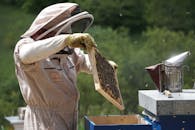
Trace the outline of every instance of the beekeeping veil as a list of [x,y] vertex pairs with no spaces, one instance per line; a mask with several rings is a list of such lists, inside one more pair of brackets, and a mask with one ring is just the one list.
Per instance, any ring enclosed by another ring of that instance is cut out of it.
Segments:
[[58,3],[45,8],[46,9],[43,9],[35,19],[29,29],[21,36],[22,38],[26,37],[30,37],[34,39],[34,40],[38,40],[50,37],[61,34],[77,33],[81,33],[87,30],[90,25],[92,24],[93,20],[93,16],[87,12],[86,11],[82,12],[81,11],[78,5],[79,4],[71,3]]

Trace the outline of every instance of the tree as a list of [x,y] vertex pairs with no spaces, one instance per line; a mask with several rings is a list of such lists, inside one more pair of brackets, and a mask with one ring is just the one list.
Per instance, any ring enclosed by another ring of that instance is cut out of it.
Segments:
[[194,5],[194,1],[190,0],[173,0],[165,1],[153,0],[149,0],[144,2],[145,4],[145,18],[148,24],[148,25],[153,26],[162,27],[166,27],[170,29],[177,30],[185,30],[183,31],[193,30],[195,26],[195,19],[194,14],[195,16]]
[[104,26],[109,26],[113,28],[114,29],[118,28],[122,26],[127,28],[132,32],[138,32],[144,29],[146,25],[143,17],[143,13],[144,9],[142,0],[122,0],[124,1],[116,0],[107,0],[103,2],[104,1],[96,0],[82,0],[84,1],[76,0],[70,0],[72,1],[80,4],[82,8],[88,11],[95,16],[95,24],[101,25]]

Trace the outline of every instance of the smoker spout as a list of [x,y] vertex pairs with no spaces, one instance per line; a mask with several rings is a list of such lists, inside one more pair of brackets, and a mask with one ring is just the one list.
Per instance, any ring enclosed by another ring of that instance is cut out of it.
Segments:
[[165,65],[174,66],[181,66],[181,65],[186,58],[186,57],[190,55],[190,53],[191,52],[188,51],[184,52],[175,56],[170,58],[165,61]]
[[156,86],[159,91],[161,91],[162,81],[162,65],[164,64],[160,63],[159,64],[153,65],[145,68],[145,70],[147,70],[149,74]]

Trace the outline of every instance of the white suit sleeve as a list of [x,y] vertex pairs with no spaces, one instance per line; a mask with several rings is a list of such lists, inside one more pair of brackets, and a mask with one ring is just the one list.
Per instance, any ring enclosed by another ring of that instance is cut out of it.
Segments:
[[46,39],[37,41],[33,41],[33,42],[21,45],[19,49],[19,57],[24,64],[30,64],[42,59],[46,58],[51,55],[54,54],[62,49],[66,46],[64,42],[67,36],[70,36],[68,35],[60,35]]
[[76,62],[75,60],[76,64],[75,62],[77,72],[84,72],[90,74],[92,73],[92,68],[89,58],[88,54],[84,54],[84,52],[78,48],[75,48],[74,51],[75,52],[73,56],[76,57]]

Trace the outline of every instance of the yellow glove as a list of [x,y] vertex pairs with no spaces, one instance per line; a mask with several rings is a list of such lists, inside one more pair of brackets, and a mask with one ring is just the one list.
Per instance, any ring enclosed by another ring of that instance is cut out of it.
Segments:
[[91,35],[87,33],[75,33],[70,35],[66,38],[65,43],[65,44],[71,47],[76,48],[81,48],[87,50],[93,48],[91,47],[96,47],[96,45],[95,41]]

